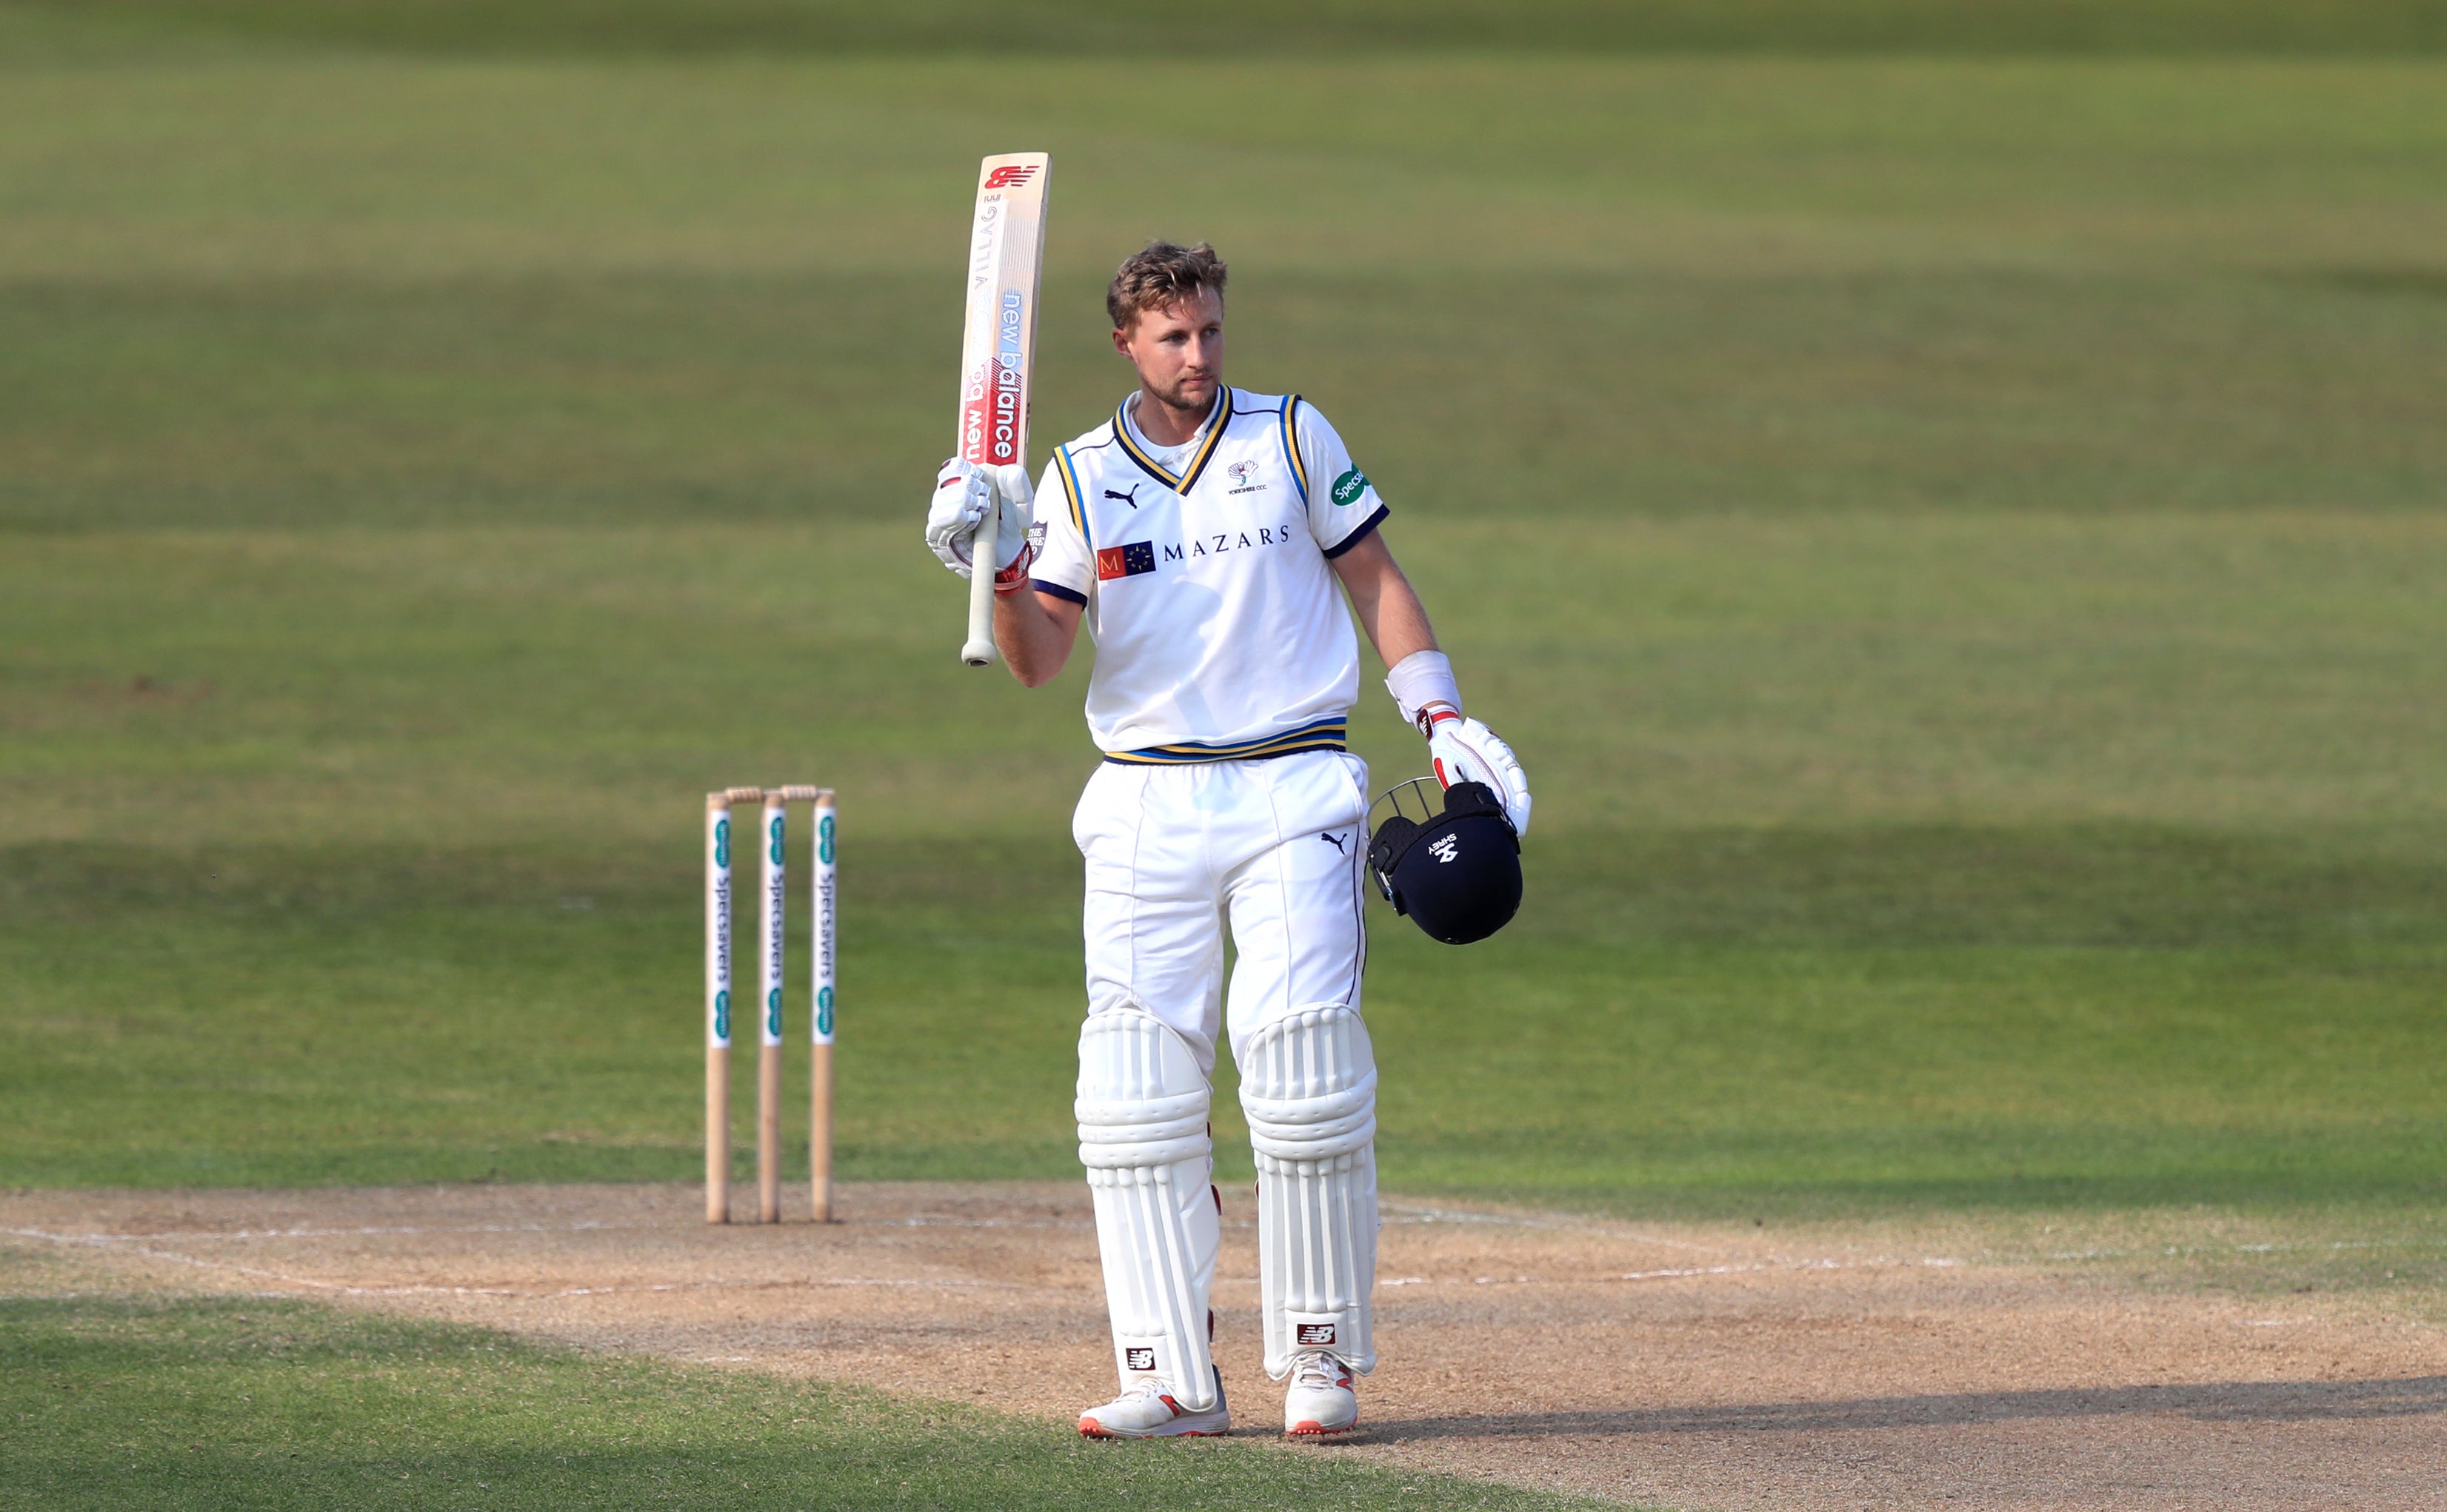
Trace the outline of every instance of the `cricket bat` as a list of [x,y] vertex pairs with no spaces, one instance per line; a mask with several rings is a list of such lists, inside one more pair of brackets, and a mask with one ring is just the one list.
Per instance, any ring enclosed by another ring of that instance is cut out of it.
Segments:
[[[987,156],[981,165],[969,247],[958,444],[958,456],[976,465],[1027,464],[1027,433],[1050,158],[1042,152]],[[986,667],[994,661],[993,614],[997,516],[991,510],[973,539],[968,628],[961,659],[971,667]]]

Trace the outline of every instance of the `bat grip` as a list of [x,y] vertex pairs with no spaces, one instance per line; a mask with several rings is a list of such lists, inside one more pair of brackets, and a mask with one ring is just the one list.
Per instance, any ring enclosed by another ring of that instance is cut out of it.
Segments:
[[994,663],[996,652],[993,634],[994,600],[994,578],[997,564],[999,499],[990,497],[985,515],[978,524],[971,541],[971,572],[967,638],[960,654],[965,666],[985,667]]

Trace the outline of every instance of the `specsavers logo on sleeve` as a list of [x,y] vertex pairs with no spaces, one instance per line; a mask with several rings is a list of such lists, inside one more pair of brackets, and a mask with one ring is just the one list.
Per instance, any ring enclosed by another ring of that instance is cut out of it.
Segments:
[[1347,506],[1360,498],[1370,487],[1369,480],[1355,466],[1342,474],[1335,481],[1331,492],[1332,501],[1337,506]]

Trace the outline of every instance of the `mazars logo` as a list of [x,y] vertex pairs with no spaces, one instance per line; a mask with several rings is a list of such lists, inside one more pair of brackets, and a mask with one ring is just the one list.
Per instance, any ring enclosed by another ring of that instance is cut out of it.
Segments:
[[1036,171],[1035,165],[1021,164],[1000,166],[991,171],[981,186],[984,190],[1023,187]]
[[1455,860],[1457,853],[1457,839],[1448,833],[1430,843],[1429,852],[1441,863],[1449,863]]

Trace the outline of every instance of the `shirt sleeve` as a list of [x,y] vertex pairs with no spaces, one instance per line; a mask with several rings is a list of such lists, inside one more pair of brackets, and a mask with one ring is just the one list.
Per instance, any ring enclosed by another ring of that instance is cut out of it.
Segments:
[[1372,483],[1352,460],[1338,433],[1312,406],[1294,398],[1293,432],[1307,493],[1307,516],[1312,536],[1329,560],[1349,551],[1378,526],[1390,513]]
[[1037,486],[1034,501],[1035,517],[1046,527],[1040,554],[1032,569],[1031,585],[1034,590],[1086,605],[1094,581],[1091,559],[1080,515],[1081,505],[1061,451],[1057,448]]

